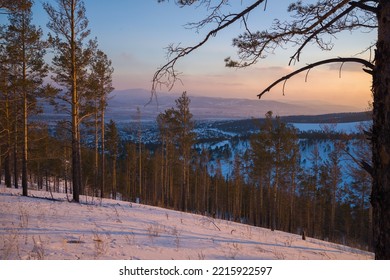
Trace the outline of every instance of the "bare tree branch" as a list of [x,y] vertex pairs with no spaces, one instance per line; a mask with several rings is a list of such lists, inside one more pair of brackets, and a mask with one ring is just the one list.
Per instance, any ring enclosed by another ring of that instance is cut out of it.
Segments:
[[[336,22],[340,19],[342,18],[352,11],[355,7],[352,6],[347,9],[338,15],[333,19],[319,29],[312,33],[301,45],[295,53],[291,56],[290,60],[289,65],[295,60],[299,61],[301,52],[310,41],[311,41],[323,31],[330,27]],[[337,6],[335,9],[339,9]],[[336,11],[338,10],[334,10],[332,11]],[[319,22],[320,21],[316,22],[319,23]],[[313,27],[309,28],[312,29],[312,28]],[[308,31],[303,31],[306,32]]]
[[[202,46],[212,37],[216,36],[218,32],[224,29],[242,18],[253,10],[266,0],[259,0],[249,6],[245,9],[239,13],[235,14],[231,14],[224,17],[225,18],[218,19],[219,23],[217,27],[209,32],[202,41],[200,41],[197,45],[190,47],[181,47],[180,45],[176,46],[172,45],[168,47],[168,58],[174,55],[175,56],[171,59],[164,65],[157,70],[153,77],[152,84],[152,93],[156,92],[158,86],[164,85],[170,90],[179,79],[178,77],[180,73],[175,70],[175,66],[178,60],[183,57],[191,53]],[[199,28],[200,24],[196,27]]]
[[333,63],[344,63],[348,62],[359,63],[363,65],[367,68],[371,70],[375,69],[374,68],[374,65],[370,62],[364,59],[350,57],[352,58],[343,58],[339,57],[341,58],[336,58],[319,61],[315,63],[311,64],[310,64],[295,71],[277,80],[269,86],[259,94],[258,95],[259,99],[267,92],[268,92],[274,87],[278,84],[282,82],[285,82],[292,77],[300,73],[311,69],[322,65]]
[[[271,54],[279,47],[285,47],[289,44],[298,48],[290,58],[289,65],[294,61],[299,61],[302,52],[309,42],[315,43],[322,50],[331,50],[333,46],[333,39],[336,33],[347,30],[351,31],[358,28],[365,28],[371,30],[377,28],[375,9],[377,4],[377,0],[318,0],[317,5],[305,4],[300,1],[294,2],[288,6],[288,11],[291,15],[292,20],[285,22],[276,19],[270,29],[263,31],[251,32],[247,20],[249,13],[261,4],[266,4],[265,0],[255,1],[252,5],[238,13],[222,14],[222,6],[228,4],[229,0],[220,0],[213,6],[211,0],[178,0],[177,3],[182,6],[197,3],[204,6],[211,12],[205,19],[195,23],[190,23],[186,26],[198,30],[214,23],[218,26],[212,30],[196,46],[184,47],[171,45],[167,48],[168,62],[157,70],[152,81],[152,93],[156,92],[157,86],[166,86],[170,91],[177,81],[181,82],[179,77],[181,73],[177,71],[175,67],[178,60],[204,45],[209,39],[238,20],[242,21],[245,32],[233,40],[233,46],[237,47],[239,60],[235,61],[229,57],[224,60],[227,67],[244,68],[252,65]],[[366,72],[371,73],[371,69],[365,69]]]
[[[349,5],[351,1],[321,0],[315,5],[304,4],[300,1],[289,5],[288,10],[291,14],[292,20],[283,22],[276,18],[271,28],[265,31],[253,33],[245,32],[234,39],[233,45],[238,48],[238,55],[241,61],[235,61],[229,58],[225,60],[227,67],[244,68],[256,63],[260,59],[266,58],[268,54],[272,54],[278,47],[295,46],[299,47],[291,57],[289,64],[300,59],[300,55],[309,42],[313,42],[322,50],[331,50],[333,47],[332,38],[335,38],[335,34],[345,30],[350,31],[359,28],[365,28],[371,30],[377,28],[376,15],[370,12],[359,10],[357,6],[353,6]],[[368,0],[360,0],[359,3],[363,4],[372,1]]]
[[[378,11],[378,7],[376,7],[370,6],[362,2],[371,2],[369,1],[362,1],[356,2],[354,1],[349,4],[352,6],[354,6],[364,10],[367,11],[374,13],[377,13]],[[376,2],[375,0],[374,2]]]

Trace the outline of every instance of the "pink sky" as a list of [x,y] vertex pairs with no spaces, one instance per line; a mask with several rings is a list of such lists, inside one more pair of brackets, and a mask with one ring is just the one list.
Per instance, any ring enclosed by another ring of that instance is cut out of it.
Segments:
[[[197,32],[183,28],[183,24],[201,19],[203,14],[201,7],[179,8],[172,1],[160,4],[155,0],[133,2],[124,0],[112,1],[108,6],[106,1],[84,0],[92,36],[98,38],[99,46],[112,59],[114,70],[114,87],[119,90],[123,89],[138,88],[150,89],[154,72],[166,62],[165,48],[171,43],[181,43],[181,46],[192,46],[203,38],[207,30]],[[231,45],[232,39],[242,31],[242,27],[239,23],[220,33],[199,50],[184,58],[177,65],[177,70],[183,73],[182,77],[183,85],[179,83],[173,88],[175,92],[187,91],[191,95],[200,95],[245,98],[255,99],[257,94],[275,80],[298,68],[322,59],[356,56],[369,59],[369,52],[358,54],[375,42],[375,32],[367,33],[362,32],[344,33],[335,38],[335,48],[330,52],[322,52],[318,48],[310,46],[303,51],[301,62],[291,67],[287,67],[290,57],[296,48],[277,49],[275,54],[247,69],[236,70],[224,68],[224,59],[229,56],[235,57],[236,51]],[[305,81],[305,74],[292,78],[286,85],[286,96],[282,95],[281,86],[275,88],[263,98],[284,101],[313,101],[355,106],[362,110],[366,109],[371,98],[371,83],[370,76],[362,71],[360,65],[344,65],[341,80],[339,76],[339,65],[329,65],[311,70],[307,84]],[[267,10],[261,8],[251,15],[252,30],[265,30],[275,17],[286,17],[286,10],[290,0],[268,1]],[[38,0],[34,9],[34,21],[44,29],[44,34],[49,33],[46,28],[47,17]],[[233,2],[231,9],[241,9],[249,5],[253,1],[244,0]]]
[[[262,99],[267,100],[275,100],[289,102],[311,101],[342,105],[352,106],[364,110],[368,108],[368,105],[372,98],[370,90],[371,84],[371,76],[362,71],[360,66],[353,68],[344,65],[344,69],[341,72],[341,78],[339,75],[339,69],[329,69],[329,66],[324,66],[310,71],[306,81],[306,72],[292,78],[285,84],[285,95],[283,95],[283,82],[264,95]],[[177,83],[173,89],[174,92],[186,91],[194,95],[256,99],[258,94],[271,83],[277,79],[293,71],[296,68],[288,67],[265,67],[263,68],[255,66],[250,68],[237,70],[231,69],[225,69],[221,66],[221,70],[202,74],[200,73],[192,74],[189,72],[184,72],[181,77],[183,83]],[[138,74],[137,73],[121,77],[117,75],[115,84],[118,89],[127,89],[130,85],[136,88],[150,88],[150,84],[151,76]],[[167,91],[163,87],[160,91]],[[331,66],[333,68],[340,65]]]

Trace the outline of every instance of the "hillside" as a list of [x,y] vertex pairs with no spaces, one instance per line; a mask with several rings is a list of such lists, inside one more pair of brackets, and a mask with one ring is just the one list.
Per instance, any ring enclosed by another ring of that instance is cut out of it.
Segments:
[[236,223],[193,214],[189,214],[140,204],[105,199],[101,201],[90,197],[83,197],[81,204],[69,203],[65,194],[52,194],[56,200],[51,200],[51,193],[31,191],[32,197],[21,197],[19,190],[7,189],[1,185],[0,190],[0,259],[52,259],[56,260],[97,259],[131,259],[196,260],[267,259],[271,260],[290,259],[317,259],[321,260],[336,259],[372,259],[374,254],[344,246],[309,238],[302,240],[301,236]]
[[[189,96],[191,100],[190,108],[195,120],[202,122],[207,122],[212,121],[225,123],[227,121],[232,121],[238,125],[242,124],[253,126],[249,121],[254,118],[263,118],[268,111],[273,111],[275,115],[281,116],[287,122],[346,122],[359,121],[370,117],[365,113],[361,113],[358,108],[343,106],[337,106],[329,104],[310,103],[310,102],[299,104],[267,100],[235,98],[207,97],[203,96]],[[136,122],[141,116],[142,122],[148,122],[155,121],[158,114],[166,110],[175,106],[175,101],[180,95],[173,93],[159,93],[156,97],[151,99],[151,95],[150,91],[141,89],[116,90],[109,96],[106,114],[106,122],[111,119],[119,123],[123,123]],[[54,125],[58,121],[69,118],[69,115],[62,111],[58,112],[50,103],[40,99],[39,104],[43,111],[41,115],[32,116],[31,120],[38,121],[44,121]],[[58,100],[65,108],[66,104]],[[140,117],[137,112],[138,107],[140,109]]]
[[[322,104],[306,102],[308,103],[297,104],[290,102],[282,102],[267,100],[252,99],[211,97],[199,96],[188,93],[191,100],[191,110],[195,119],[200,120],[236,119],[261,118],[269,111],[273,111],[277,115],[281,116],[302,115],[313,115],[334,113],[347,112],[358,112],[359,108],[320,103]],[[137,120],[137,106],[141,111],[141,116],[143,120],[155,120],[158,114],[169,108],[175,106],[175,101],[180,95],[173,93],[167,93],[159,92],[156,98],[151,99],[151,95],[150,91],[142,89],[130,89],[126,90],[117,90],[112,93],[108,101],[107,114],[107,119],[113,119],[118,122],[125,122]]]

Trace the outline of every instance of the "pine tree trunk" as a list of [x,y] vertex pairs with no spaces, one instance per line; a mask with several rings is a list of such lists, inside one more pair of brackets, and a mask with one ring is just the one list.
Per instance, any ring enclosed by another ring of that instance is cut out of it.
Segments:
[[6,187],[9,188],[13,187],[12,186],[11,177],[11,167],[10,169],[11,164],[10,161],[11,157],[10,153],[11,145],[11,137],[10,116],[10,105],[8,92],[5,92],[6,97],[5,106],[6,127],[7,129],[7,137],[5,149],[4,169],[4,173],[5,179],[4,177]]
[[137,107],[137,120],[138,130],[137,134],[138,140],[138,156],[139,156],[138,160],[139,174],[138,172],[139,186],[138,184],[139,190],[139,196],[142,197],[143,190],[142,187],[142,136],[141,117],[141,112],[139,107]]
[[13,153],[13,163],[14,167],[13,171],[14,175],[14,186],[17,190],[19,187],[19,183],[18,158],[18,129],[17,125],[18,121],[16,119],[14,127],[14,134]]
[[23,39],[22,45],[23,43],[23,78],[23,87],[22,85],[23,93],[23,117],[22,115],[23,121],[23,136],[22,159],[22,190],[23,196],[28,196],[27,173],[28,146],[28,98],[26,88],[27,76],[26,69],[27,71],[26,60],[26,55],[24,37],[24,32],[23,30],[22,41]]
[[11,178],[10,165],[10,158],[9,147],[8,150],[6,153],[4,161],[4,178],[5,184],[7,188],[11,188],[12,186]]
[[3,169],[2,160],[2,153],[1,144],[0,147],[0,186],[2,182],[2,167]]
[[23,138],[22,159],[22,192],[23,196],[28,196],[28,190],[27,177],[28,179],[27,172],[27,162],[28,156],[27,158],[28,148],[28,125],[27,100],[27,95],[28,94],[24,93],[23,102]]
[[100,167],[101,169],[100,173],[101,173],[100,192],[100,197],[102,198],[104,197],[105,181],[105,137],[105,113],[103,109],[101,112],[101,163]]
[[295,203],[294,199],[295,195],[295,188],[296,190],[295,181],[295,175],[294,170],[292,176],[292,181],[290,197],[290,209],[289,226],[289,232],[293,232],[295,224],[294,222],[295,218],[294,212]]
[[165,193],[166,187],[165,183],[164,168],[165,163],[164,158],[164,144],[162,144],[161,153],[161,160],[160,173],[161,191],[161,199],[160,204],[163,208],[164,207],[166,206],[165,201]]
[[76,53],[75,16],[76,18],[75,11],[76,4],[74,0],[72,0],[71,5],[71,59],[72,67],[71,65],[72,85],[72,102],[71,106],[72,114],[72,170],[73,192],[73,199],[75,202],[79,202],[79,198],[81,187],[81,159],[80,150],[79,127],[79,109],[78,111],[79,104],[77,88],[77,72],[76,57]]
[[373,181],[371,199],[373,210],[374,251],[376,259],[390,259],[390,1],[379,0],[378,19],[378,37],[376,55],[375,60],[376,64],[374,72],[373,83],[374,98],[373,119],[372,144],[373,162]]
[[94,187],[93,186],[94,191],[94,195],[98,197],[99,189],[98,185],[99,169],[99,140],[98,129],[99,131],[98,124],[98,117],[99,119],[98,112],[98,107],[95,103],[95,109],[94,124],[95,136],[94,134],[95,145],[95,149],[94,154],[95,152],[94,159],[94,172],[93,170],[94,179],[93,183]]
[[113,161],[112,164],[112,199],[116,200],[117,189],[116,188],[117,183],[116,164],[116,159],[117,155],[114,155]]
[[278,171],[275,172],[277,173],[273,187],[272,196],[273,196],[272,201],[272,207],[271,214],[272,218],[271,225],[271,229],[272,231],[276,230],[276,224],[277,206],[277,199],[278,181]]

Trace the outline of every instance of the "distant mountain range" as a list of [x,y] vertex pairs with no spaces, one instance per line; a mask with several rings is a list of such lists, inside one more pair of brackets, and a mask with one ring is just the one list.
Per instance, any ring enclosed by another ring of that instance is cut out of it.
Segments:
[[[337,106],[329,104],[309,103],[296,104],[276,101],[227,98],[194,96],[189,95],[191,100],[190,109],[196,120],[209,119],[236,119],[263,118],[268,111],[273,111],[275,115],[283,116],[302,115],[315,115],[344,112],[356,112],[360,110],[358,108],[346,106]],[[137,106],[140,110],[142,120],[154,120],[159,113],[163,112],[167,109],[175,106],[175,100],[181,95],[176,93],[158,93],[157,96],[152,97],[150,91],[142,89],[130,89],[126,90],[117,90],[112,93],[108,103],[107,114],[107,118],[115,120],[119,122],[127,122],[137,120]]]

